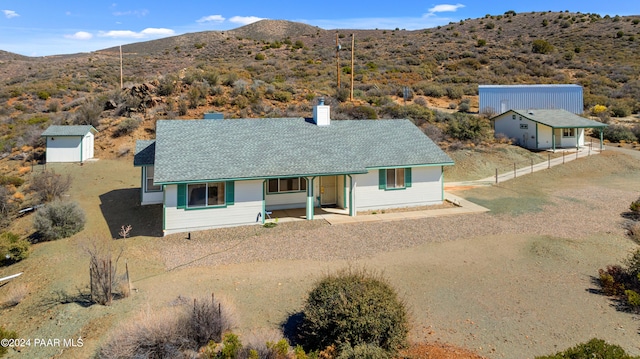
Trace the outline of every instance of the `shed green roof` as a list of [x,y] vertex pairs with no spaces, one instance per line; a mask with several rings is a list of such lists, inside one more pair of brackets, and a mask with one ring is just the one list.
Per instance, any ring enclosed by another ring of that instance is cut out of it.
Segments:
[[584,118],[562,109],[534,109],[532,110],[510,110],[527,119],[555,128],[589,128],[606,127],[606,124]]
[[48,137],[55,136],[85,136],[87,133],[92,132],[96,133],[98,132],[93,126],[89,125],[51,125],[40,135]]
[[134,155],[134,166],[145,166],[154,164],[155,150],[155,140],[137,140],[136,143]]
[[317,126],[312,121],[301,118],[270,118],[264,119],[192,120],[161,120],[157,122],[155,156],[155,183],[173,183],[209,180],[224,180],[279,177],[364,173],[369,169],[402,166],[449,165],[454,162],[409,120],[365,120],[333,121],[327,126]]

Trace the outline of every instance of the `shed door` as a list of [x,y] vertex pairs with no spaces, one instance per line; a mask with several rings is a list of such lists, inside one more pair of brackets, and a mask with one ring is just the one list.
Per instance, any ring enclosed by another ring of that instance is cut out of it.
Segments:
[[320,178],[320,205],[337,205],[337,195],[336,176],[328,176]]

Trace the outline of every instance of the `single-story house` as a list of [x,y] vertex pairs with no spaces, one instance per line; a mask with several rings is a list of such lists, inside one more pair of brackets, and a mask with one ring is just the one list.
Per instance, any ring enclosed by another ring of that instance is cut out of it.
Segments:
[[[491,119],[494,125],[495,135],[501,134],[515,140],[516,144],[528,149],[550,149],[554,151],[558,148],[579,148],[584,146],[585,134],[585,129],[592,128],[605,128],[606,124],[581,117],[562,109],[530,109],[528,110],[509,110]],[[602,131],[600,131],[600,149],[603,145]]]
[[83,162],[94,157],[94,143],[95,135],[98,131],[92,125],[51,125],[40,135],[46,138],[46,163],[57,162]]
[[330,121],[330,107],[322,104],[314,107],[314,119],[290,118],[188,120],[158,120],[155,141],[138,141],[133,165],[141,167],[142,179],[141,204],[163,204],[163,233],[167,234],[233,226],[264,223],[267,211],[282,209],[306,208],[306,219],[313,219],[315,207],[341,207],[346,215],[355,216],[357,211],[441,204],[444,199],[443,166],[452,165],[453,161],[409,120]]

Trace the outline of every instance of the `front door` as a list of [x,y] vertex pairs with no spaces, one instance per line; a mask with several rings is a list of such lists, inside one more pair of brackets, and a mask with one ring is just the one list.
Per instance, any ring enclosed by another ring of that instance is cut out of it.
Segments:
[[320,178],[320,202],[321,206],[337,205],[337,195],[336,176],[325,176]]

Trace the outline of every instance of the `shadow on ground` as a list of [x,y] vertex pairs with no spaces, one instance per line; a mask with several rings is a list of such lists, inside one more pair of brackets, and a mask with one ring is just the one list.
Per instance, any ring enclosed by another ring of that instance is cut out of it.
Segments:
[[119,233],[122,226],[132,225],[130,236],[139,236],[162,237],[162,205],[156,205],[140,206],[140,188],[132,188],[130,189],[116,189],[100,195],[100,208],[109,228],[110,232],[112,238],[121,238]]

